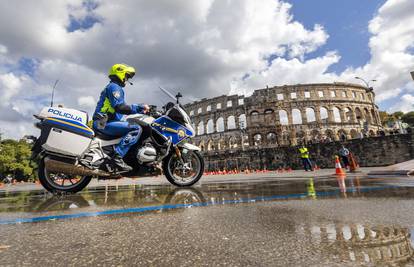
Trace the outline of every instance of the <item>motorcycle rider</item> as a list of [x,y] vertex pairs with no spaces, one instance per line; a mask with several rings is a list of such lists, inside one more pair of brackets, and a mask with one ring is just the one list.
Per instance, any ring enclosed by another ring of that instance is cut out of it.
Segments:
[[109,84],[102,91],[93,116],[93,129],[106,135],[117,137],[122,137],[121,141],[115,146],[113,155],[111,155],[112,161],[115,166],[117,172],[126,172],[133,169],[123,161],[123,158],[131,147],[138,142],[142,132],[140,125],[131,125],[125,121],[121,121],[123,115],[140,113],[144,114],[148,112],[150,106],[146,105],[126,104],[125,99],[124,88],[128,79],[131,79],[135,74],[135,69],[132,67],[125,64],[115,64],[110,68],[108,76],[110,80]]

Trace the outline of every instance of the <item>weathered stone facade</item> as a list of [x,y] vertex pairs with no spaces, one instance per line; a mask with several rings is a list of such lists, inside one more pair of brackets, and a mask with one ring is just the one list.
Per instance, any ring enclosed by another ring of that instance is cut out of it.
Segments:
[[[355,155],[358,162],[362,167],[386,166],[410,160],[414,158],[414,135],[410,129],[409,134],[405,134],[371,137],[360,139],[353,139],[345,142],[335,141],[327,143],[317,143],[308,145],[312,162],[322,168],[334,168],[334,155],[337,155],[343,143]],[[233,149],[214,151],[204,151],[204,158],[206,162],[206,170],[238,169],[242,170],[247,169],[274,169],[290,167],[294,169],[303,169],[299,152],[297,146],[282,146],[257,149],[253,148],[239,149]]]
[[204,151],[222,151],[238,149],[264,149],[276,147],[294,146],[302,142],[313,143],[343,139],[356,139],[362,135],[375,137],[382,128],[378,108],[375,104],[375,95],[372,90],[356,84],[340,83],[324,84],[304,84],[280,86],[256,90],[251,96],[247,97],[235,95],[229,96],[225,95],[210,99],[205,99],[185,105],[193,121],[197,135],[192,141]]

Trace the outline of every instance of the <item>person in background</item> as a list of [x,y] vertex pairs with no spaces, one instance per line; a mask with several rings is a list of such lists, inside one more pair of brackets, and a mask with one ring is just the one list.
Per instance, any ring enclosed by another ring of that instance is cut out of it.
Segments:
[[349,163],[349,157],[348,159],[350,152],[343,144],[340,150],[339,149],[339,154],[343,163],[344,168],[347,168],[348,169],[350,164]]
[[304,144],[300,146],[299,149],[301,159],[304,166],[305,171],[312,171],[312,164],[309,157],[309,151]]

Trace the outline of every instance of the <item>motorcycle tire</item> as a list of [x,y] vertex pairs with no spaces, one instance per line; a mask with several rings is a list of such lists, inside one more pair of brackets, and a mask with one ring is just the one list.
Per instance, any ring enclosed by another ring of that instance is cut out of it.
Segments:
[[48,191],[52,193],[76,193],[84,189],[90,182],[92,178],[92,176],[83,176],[80,180],[80,181],[70,186],[60,186],[55,183],[51,182],[50,173],[46,170],[45,165],[45,158],[41,158],[38,169],[38,173],[39,181],[44,188]]
[[200,167],[197,174],[196,174],[194,178],[187,182],[178,182],[171,170],[170,168],[171,160],[174,160],[175,155],[174,153],[170,153],[163,161],[163,165],[162,166],[163,172],[167,179],[170,183],[176,186],[181,187],[191,186],[198,182],[202,176],[204,171],[204,160],[200,153],[197,151],[193,151],[190,153],[193,153],[200,165]]

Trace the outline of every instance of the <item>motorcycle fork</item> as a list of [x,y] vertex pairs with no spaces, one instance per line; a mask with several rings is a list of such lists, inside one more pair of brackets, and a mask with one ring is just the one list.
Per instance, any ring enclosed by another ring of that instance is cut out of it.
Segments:
[[176,145],[175,150],[175,152],[179,160],[183,165],[184,163],[184,159],[183,161],[182,155],[180,150]]

